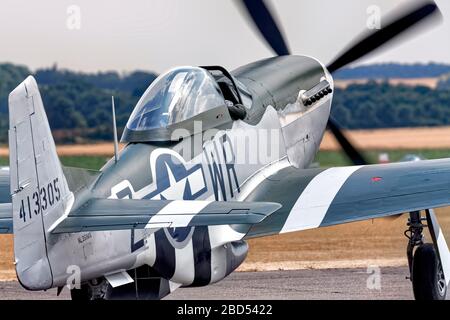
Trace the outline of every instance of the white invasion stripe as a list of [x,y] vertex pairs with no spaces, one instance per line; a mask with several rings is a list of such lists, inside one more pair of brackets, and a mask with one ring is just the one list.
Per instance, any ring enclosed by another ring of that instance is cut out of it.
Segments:
[[318,227],[323,220],[330,205],[338,192],[350,175],[362,166],[351,166],[349,167],[339,167],[327,169],[316,176],[312,180],[301,194],[294,205],[280,233],[304,230]]
[[242,240],[246,233],[241,233],[234,230],[231,226],[227,225],[218,225],[216,226],[208,226],[208,230],[210,239],[210,243],[211,249],[217,248],[218,247],[230,242]]
[[149,252],[149,258],[148,265],[152,267],[155,264],[156,260],[156,244],[155,233],[152,233],[148,239],[147,238],[148,250],[145,250]]
[[434,210],[429,210],[432,223],[435,234],[437,238],[437,245],[439,252],[439,256],[441,261],[441,265],[444,273],[444,277],[448,286],[450,282],[450,254],[449,249],[444,236],[437,219],[434,213]]
[[193,200],[174,200],[160,210],[156,215],[169,215],[192,214],[197,214],[209,204],[211,203],[211,201]]
[[150,230],[145,232],[146,233],[151,233],[144,236],[144,244],[146,248],[145,250],[141,250],[136,254],[136,258],[134,262],[132,267],[129,269],[134,269],[139,267],[140,266],[144,265],[148,265],[152,267],[155,263],[156,259],[156,246],[154,233],[156,233]]
[[167,219],[163,219],[167,222],[148,222],[145,227],[145,229],[153,229],[168,228],[173,227],[171,222]]
[[227,249],[223,246],[220,247],[218,247],[213,250],[211,250],[210,262],[211,274],[210,283],[214,283],[219,281],[225,277],[226,276],[227,268],[227,263],[223,263],[226,258],[226,251]]
[[184,285],[192,284],[195,278],[195,264],[193,252],[193,242],[191,238],[184,248],[175,248],[175,272],[170,281],[176,283],[180,283]]
[[193,217],[208,205],[212,201],[196,201],[174,200],[160,210],[155,216],[151,218],[145,228],[152,228],[154,223],[161,223],[170,222],[174,226],[180,227],[183,226],[188,226]]
[[226,274],[227,269],[225,264],[223,262],[224,256],[226,255],[224,245],[227,243],[241,240],[245,235],[245,233],[240,233],[234,230],[231,226],[227,225],[218,225],[216,226],[208,226],[208,231],[210,240],[211,252],[211,278],[210,283],[214,283],[218,281],[223,278]]

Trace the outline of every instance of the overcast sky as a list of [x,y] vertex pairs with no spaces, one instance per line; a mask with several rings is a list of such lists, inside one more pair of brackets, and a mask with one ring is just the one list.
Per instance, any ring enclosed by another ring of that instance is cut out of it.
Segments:
[[[245,21],[233,0],[57,0],[2,0],[0,6],[0,62],[12,62],[26,65],[33,69],[52,65],[57,62],[59,67],[85,71],[109,70],[126,71],[137,69],[160,72],[177,65],[198,65],[219,64],[231,69],[243,64],[272,55],[272,53]],[[384,15],[403,1],[397,0],[271,0],[271,4],[276,10],[278,19],[282,25],[292,51],[296,54],[305,54],[314,56],[326,63],[361,32],[365,30],[368,17],[366,10],[371,5],[378,5]],[[442,24],[402,44],[361,62],[450,62],[450,0],[437,0],[445,19]],[[81,11],[78,20],[76,11],[70,11],[72,4]]]

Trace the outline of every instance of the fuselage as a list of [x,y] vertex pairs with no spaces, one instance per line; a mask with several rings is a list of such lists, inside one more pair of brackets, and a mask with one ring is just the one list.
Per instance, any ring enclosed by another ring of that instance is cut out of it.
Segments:
[[[278,170],[291,166],[297,168],[309,168],[319,148],[326,126],[330,111],[332,94],[325,95],[310,105],[304,106],[304,94],[325,80],[333,90],[333,80],[322,64],[312,58],[300,56],[287,56],[267,59],[244,66],[231,73],[248,95],[246,102],[247,119],[233,121],[207,132],[200,130],[180,141],[155,142],[147,141],[128,143],[121,152],[119,162],[112,159],[102,168],[100,173],[86,190],[99,198],[120,198],[141,199],[246,201],[260,182]],[[204,285],[219,281],[235,269],[244,261],[248,248],[243,240],[250,227],[227,226],[99,232],[59,235],[52,235],[47,241],[48,254],[53,277],[53,287],[66,285],[72,265],[79,268],[82,281],[101,277],[107,274],[148,265],[164,278],[183,286]]]

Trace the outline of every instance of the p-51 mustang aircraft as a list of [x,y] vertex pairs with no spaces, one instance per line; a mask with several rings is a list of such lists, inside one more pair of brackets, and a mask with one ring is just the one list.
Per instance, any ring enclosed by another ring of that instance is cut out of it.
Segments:
[[[222,280],[244,262],[248,249],[246,239],[408,213],[408,255],[415,298],[421,299],[444,299],[450,278],[450,255],[443,235],[432,209],[450,205],[450,159],[369,165],[345,137],[330,116],[333,88],[333,72],[382,45],[422,21],[440,15],[434,2],[426,2],[405,11],[378,30],[366,34],[327,67],[312,57],[290,55],[282,35],[264,1],[242,1],[242,6],[278,56],[251,63],[231,72],[221,67],[180,67],[163,74],[151,84],[136,106],[125,128],[121,141],[127,145],[99,171],[61,167],[36,81],[30,76],[9,95],[9,136],[10,168],[0,169],[0,231],[14,234],[14,252],[17,277],[23,287],[30,290],[70,287],[72,299],[160,299],[180,287],[204,286]],[[310,167],[328,125],[355,166],[323,169]],[[423,230],[426,226],[430,230],[432,243],[424,243]]]

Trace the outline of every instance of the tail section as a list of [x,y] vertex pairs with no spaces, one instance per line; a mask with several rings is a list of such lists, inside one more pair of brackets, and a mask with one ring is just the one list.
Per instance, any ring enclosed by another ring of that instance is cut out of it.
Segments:
[[30,76],[9,94],[9,116],[10,120],[9,137],[10,163],[10,185],[12,197],[13,224],[14,234],[14,250],[17,276],[22,285],[28,289],[35,290],[50,288],[53,282],[51,268],[47,254],[47,230],[68,212],[73,202],[73,196],[69,189],[57,154],[55,145],[44,109],[42,100],[35,79]]

